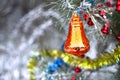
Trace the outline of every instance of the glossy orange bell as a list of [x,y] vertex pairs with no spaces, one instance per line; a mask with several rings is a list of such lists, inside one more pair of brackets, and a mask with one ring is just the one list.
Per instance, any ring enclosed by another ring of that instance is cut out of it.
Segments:
[[74,12],[72,16],[71,20],[69,24],[69,30],[68,35],[66,41],[64,45],[64,50],[68,53],[72,54],[76,56],[84,55],[89,49],[90,47],[89,42],[87,38],[84,30],[82,21],[78,15],[77,12]]

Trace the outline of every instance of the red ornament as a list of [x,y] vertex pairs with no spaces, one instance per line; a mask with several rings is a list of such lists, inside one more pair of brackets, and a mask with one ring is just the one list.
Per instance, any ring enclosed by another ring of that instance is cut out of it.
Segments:
[[120,0],[117,0],[116,3],[118,5],[120,5]]
[[113,8],[113,5],[109,2],[111,1],[107,1],[106,4],[106,6],[110,7],[108,8]]
[[80,56],[85,54],[87,51],[88,53],[88,51],[90,47],[89,42],[87,38],[84,30],[82,21],[76,12],[74,13],[73,14],[71,20],[69,24],[69,29],[67,38],[64,45],[64,50],[68,53],[72,54],[76,56]]
[[76,78],[74,77],[72,77],[71,80],[76,80]]
[[98,3],[96,6],[98,8],[100,8],[104,5],[102,3]]
[[90,18],[88,14],[84,14],[84,16],[83,14],[84,20],[88,20]]
[[81,69],[78,67],[77,66],[74,70],[75,73],[77,73],[81,72]]
[[104,10],[100,10],[99,13],[102,17],[103,16],[107,14],[106,13]]
[[120,42],[120,35],[119,33],[116,37],[118,41],[119,40]]
[[110,23],[108,22],[107,21],[101,30],[102,33],[104,34],[108,34],[109,33],[108,28]]
[[117,0],[116,5],[116,11],[120,11],[120,0]]
[[116,11],[120,11],[120,6],[116,6]]
[[87,23],[89,26],[93,26],[94,24],[92,20],[91,19],[90,17]]

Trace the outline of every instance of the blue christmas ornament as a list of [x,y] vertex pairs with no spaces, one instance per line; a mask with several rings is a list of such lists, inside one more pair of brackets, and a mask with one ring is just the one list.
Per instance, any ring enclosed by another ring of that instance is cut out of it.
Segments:
[[54,63],[49,63],[48,66],[48,68],[46,68],[45,72],[51,74],[55,72],[58,68],[58,66],[53,64]]
[[53,61],[54,62],[48,63],[48,68],[46,68],[45,72],[51,74],[58,70],[63,64],[64,66],[64,60],[63,62],[62,58],[58,58]]
[[52,63],[48,65],[48,68],[53,71],[54,71],[58,70],[59,66],[57,64],[53,63]]
[[53,62],[56,64],[59,66],[65,65],[64,64],[64,60],[63,62],[62,58],[58,58]]

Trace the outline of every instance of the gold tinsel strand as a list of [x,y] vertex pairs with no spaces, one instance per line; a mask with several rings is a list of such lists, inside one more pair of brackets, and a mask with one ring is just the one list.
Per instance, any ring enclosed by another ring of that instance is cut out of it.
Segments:
[[116,63],[119,62],[120,56],[120,46],[119,46],[115,49],[114,49],[112,53],[107,53],[109,52],[101,54],[97,57],[99,58],[93,60],[87,57],[88,58],[76,57],[71,55],[64,52],[65,51],[55,50],[46,50],[40,51],[40,54],[43,56],[48,56],[48,55],[53,58],[56,58],[61,57],[64,61],[65,62],[73,66],[76,65],[77,65],[82,68],[87,69],[93,69],[91,70],[96,69],[103,67],[104,66],[108,66]]
[[84,69],[93,70],[95,70],[101,68],[105,66],[109,66],[119,62],[120,58],[120,46],[117,47],[117,48],[112,51],[112,53],[107,53],[109,52],[101,54],[97,57],[97,58],[93,60],[87,57],[88,58],[77,57],[64,52],[65,51],[57,50],[44,50],[40,51],[40,52],[39,56],[33,57],[30,58],[28,65],[28,69],[30,73],[30,80],[35,80],[35,74],[34,69],[36,68],[37,64],[37,63],[39,59],[36,58],[42,56],[44,56],[42,57],[48,56],[54,59],[59,58],[57,57],[61,57],[64,61],[65,62],[71,65],[72,66],[78,66]]

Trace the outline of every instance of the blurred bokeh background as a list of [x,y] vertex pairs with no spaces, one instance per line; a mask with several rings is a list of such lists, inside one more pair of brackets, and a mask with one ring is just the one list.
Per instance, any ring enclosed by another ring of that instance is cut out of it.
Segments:
[[[57,20],[59,18],[59,14],[51,10],[48,10],[48,7],[44,7],[54,0],[0,0],[0,80],[29,80],[29,75],[27,69],[28,59],[30,55],[29,53],[32,49],[55,48],[60,48],[60,46],[59,46],[62,42],[63,38],[64,32],[63,30],[59,31],[58,32],[58,28],[55,28],[53,24],[53,21]],[[51,19],[52,16],[54,20]],[[63,33],[61,33],[62,31]],[[47,45],[46,43],[47,41]],[[51,45],[53,46],[50,46]]]

